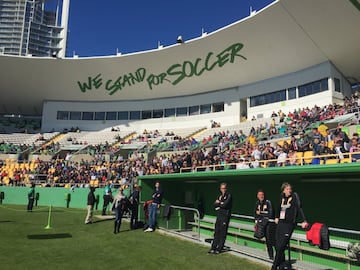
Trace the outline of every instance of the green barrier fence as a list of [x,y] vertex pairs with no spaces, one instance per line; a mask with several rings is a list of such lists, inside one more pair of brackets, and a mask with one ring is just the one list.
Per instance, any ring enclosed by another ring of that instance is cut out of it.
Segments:
[[[58,188],[36,187],[35,192],[39,194],[39,198],[37,202],[37,206],[48,206],[50,205],[58,207],[85,208],[86,208],[87,204],[87,197],[89,190],[88,188],[76,188],[72,190],[67,188]],[[28,201],[28,196],[27,196],[29,188],[25,187],[12,187],[0,186],[0,193],[5,195],[3,200],[2,198],[2,204],[27,205]],[[100,206],[102,206],[102,201],[103,189],[96,189],[95,194],[96,198],[100,198]]]

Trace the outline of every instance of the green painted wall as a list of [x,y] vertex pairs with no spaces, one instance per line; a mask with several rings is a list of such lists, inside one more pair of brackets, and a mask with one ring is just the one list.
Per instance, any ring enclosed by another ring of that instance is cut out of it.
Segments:
[[[164,191],[164,203],[184,206],[197,207],[198,198],[202,198],[206,214],[214,215],[213,203],[219,192],[219,183],[228,182],[229,190],[233,196],[233,213],[252,215],[256,197],[256,191],[260,188],[264,189],[268,197],[276,206],[279,201],[281,183],[289,181],[301,198],[305,214],[309,222],[323,222],[332,227],[338,227],[359,230],[360,226],[360,218],[356,213],[357,196],[360,189],[360,163],[352,163],[350,164],[332,165],[322,166],[318,165],[301,167],[293,167],[223,171],[161,175],[144,176],[139,178],[143,189],[141,196],[142,202],[150,199],[155,180],[159,180]],[[186,202],[186,197],[194,199]]]
[[[76,188],[73,192],[67,188],[52,188],[38,187],[34,190],[39,193],[39,197],[38,206],[48,206],[50,205],[58,207],[66,207],[65,194],[71,193],[71,199],[69,207],[76,208],[86,208],[87,204],[87,195],[90,189],[84,188]],[[0,192],[5,192],[5,199],[3,202],[3,204],[27,205],[28,202],[27,195],[29,188],[25,187],[10,187],[0,186]],[[96,189],[95,194],[100,196],[100,202],[99,207],[102,207],[103,199],[102,201],[103,189]]]

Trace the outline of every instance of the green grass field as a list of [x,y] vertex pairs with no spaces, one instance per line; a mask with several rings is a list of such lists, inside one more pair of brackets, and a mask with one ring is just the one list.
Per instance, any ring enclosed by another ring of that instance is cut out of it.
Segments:
[[198,244],[161,234],[157,232],[151,233],[145,233],[141,230],[128,231],[128,223],[123,222],[120,234],[115,235],[112,233],[113,227],[113,220],[96,222],[90,225],[84,225],[86,210],[76,209],[53,208],[51,223],[51,229],[44,229],[47,224],[48,208],[44,207],[34,208],[34,212],[29,213],[23,210],[26,206],[18,206],[0,205],[0,269],[28,269],[35,270],[48,269],[148,269],[197,269],[234,269],[259,270],[268,268],[229,254],[213,255],[207,255],[208,248]]

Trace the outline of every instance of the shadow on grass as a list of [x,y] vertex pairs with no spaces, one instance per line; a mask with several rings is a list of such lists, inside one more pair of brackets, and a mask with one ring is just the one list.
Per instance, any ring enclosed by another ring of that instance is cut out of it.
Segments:
[[53,239],[68,238],[72,238],[72,235],[68,233],[60,233],[58,234],[46,234],[30,235],[26,236],[29,238],[27,239],[36,240],[44,240]]
[[114,222],[114,219],[99,219],[92,222],[92,224],[93,224],[105,222],[109,222],[110,221]]
[[10,220],[5,220],[1,221],[0,219],[0,223],[8,223],[15,222]]

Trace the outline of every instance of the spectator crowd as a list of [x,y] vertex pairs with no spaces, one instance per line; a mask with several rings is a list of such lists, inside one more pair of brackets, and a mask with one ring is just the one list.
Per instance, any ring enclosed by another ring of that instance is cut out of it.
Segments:
[[[70,157],[62,159],[56,157],[47,162],[37,159],[33,168],[18,168],[9,174],[1,165],[0,174],[2,182],[5,177],[11,178],[9,184],[20,185],[24,183],[27,175],[31,175],[30,180],[41,176],[49,186],[65,185],[84,187],[95,181],[99,185],[108,181],[122,185],[136,182],[136,176],[156,174],[168,174],[186,172],[237,169],[237,170],[264,167],[294,166],[304,162],[298,158],[311,151],[310,164],[326,163],[329,158],[340,162],[345,159],[349,162],[354,162],[360,160],[360,142],[358,133],[347,134],[341,125],[331,129],[323,122],[350,113],[356,113],[360,103],[356,94],[350,98],[345,100],[343,106],[332,104],[321,108],[317,106],[295,110],[286,114],[281,111],[273,112],[269,122],[250,129],[249,134],[244,134],[243,130],[229,131],[219,131],[210,136],[198,141],[193,138],[182,138],[171,132],[161,135],[159,131],[151,131],[144,130],[142,134],[133,139],[131,143],[138,141],[148,143],[148,148],[157,146],[151,144],[151,139],[162,137],[157,144],[167,143],[167,151],[150,158],[143,152],[134,150],[126,158],[119,154],[119,147],[115,147],[107,143],[87,147],[87,153],[91,154],[92,160],[73,161]],[[59,145],[53,143],[48,145],[48,149],[58,149]],[[4,149],[7,142],[0,142],[0,149]],[[217,123],[213,128],[219,128],[221,124]],[[353,124],[358,124],[356,116]],[[171,140],[167,141],[171,136]]]

